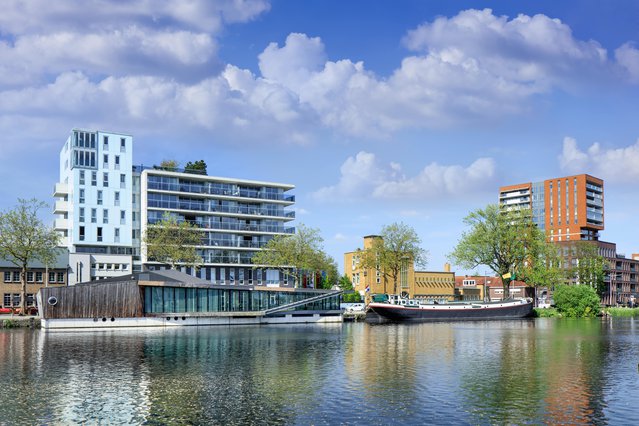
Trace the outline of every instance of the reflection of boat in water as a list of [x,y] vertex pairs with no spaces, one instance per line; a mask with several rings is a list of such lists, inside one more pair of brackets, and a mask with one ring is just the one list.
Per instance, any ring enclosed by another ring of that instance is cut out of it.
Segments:
[[532,315],[533,307],[533,300],[508,300],[493,302],[470,302],[421,304],[418,300],[402,298],[392,294],[386,302],[373,302],[368,305],[371,310],[386,320],[404,322],[467,320],[482,320],[515,319],[525,318]]

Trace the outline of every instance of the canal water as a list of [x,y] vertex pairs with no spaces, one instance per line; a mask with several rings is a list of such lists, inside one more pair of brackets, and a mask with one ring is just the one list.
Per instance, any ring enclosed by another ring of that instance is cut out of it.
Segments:
[[49,332],[25,330],[0,330],[0,425],[61,424],[296,424],[303,425],[344,424],[363,425],[410,424],[639,424],[639,319],[577,320],[536,319],[523,321],[438,323],[411,325],[371,325],[367,324],[224,327],[83,332]]

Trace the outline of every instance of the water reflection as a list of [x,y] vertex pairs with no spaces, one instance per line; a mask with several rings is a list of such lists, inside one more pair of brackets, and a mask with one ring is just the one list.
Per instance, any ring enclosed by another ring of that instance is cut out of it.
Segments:
[[430,424],[629,423],[637,420],[633,395],[639,395],[637,322],[631,319],[615,321],[563,321],[540,319],[532,321],[420,324],[415,326],[351,324],[326,326],[219,327],[155,330],[49,333],[27,330],[1,330],[0,340],[0,424],[68,424],[72,423],[145,424]]

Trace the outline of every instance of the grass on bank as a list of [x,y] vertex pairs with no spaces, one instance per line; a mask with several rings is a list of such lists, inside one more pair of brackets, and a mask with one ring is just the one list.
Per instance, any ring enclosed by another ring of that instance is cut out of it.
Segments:
[[606,314],[612,317],[632,317],[639,316],[639,308],[615,307],[611,307],[603,309]]
[[[603,308],[601,312],[606,316],[615,317],[639,317],[639,308],[615,307],[608,308]],[[545,318],[561,318],[566,317],[555,308],[534,308],[534,317]]]

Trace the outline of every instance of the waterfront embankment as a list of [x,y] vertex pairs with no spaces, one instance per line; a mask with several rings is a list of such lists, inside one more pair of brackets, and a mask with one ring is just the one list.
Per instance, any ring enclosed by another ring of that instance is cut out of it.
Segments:
[[0,318],[0,328],[33,328],[39,329],[41,325],[39,317],[35,316],[20,316],[16,315],[12,316],[8,315],[2,315]]

